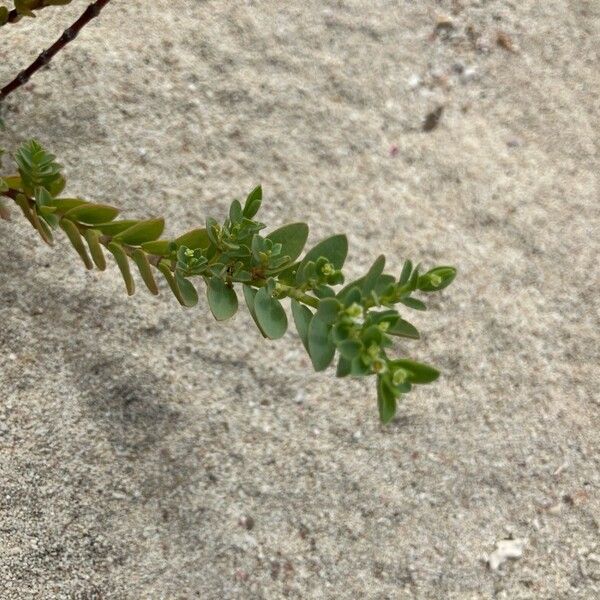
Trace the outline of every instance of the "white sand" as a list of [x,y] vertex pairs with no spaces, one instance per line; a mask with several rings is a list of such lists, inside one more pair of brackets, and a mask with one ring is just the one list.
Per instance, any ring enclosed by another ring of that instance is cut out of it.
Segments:
[[[206,213],[222,218],[229,201],[262,182],[267,196],[262,218],[274,227],[286,221],[308,220],[313,241],[333,232],[348,232],[351,246],[347,275],[358,276],[382,250],[397,271],[405,258],[459,266],[457,283],[431,302],[429,313],[409,315],[423,329],[423,341],[406,345],[413,356],[442,367],[444,378],[407,396],[392,426],[378,425],[373,381],[336,380],[332,372],[314,374],[294,332],[272,344],[261,339],[245,310],[225,325],[212,321],[204,297],[196,309],[184,312],[166,292],[156,299],[143,291],[128,300],[115,266],[105,273],[85,273],[63,239],[54,250],[44,247],[21,217],[0,226],[0,599],[26,599],[480,599],[595,599],[600,593],[599,347],[600,7],[596,2],[462,0],[453,16],[450,2],[385,0],[273,1],[115,0],[66,52],[9,101],[8,126],[0,141],[9,151],[33,135],[54,150],[66,167],[70,193],[125,206],[131,216],[165,214],[171,235],[203,222]],[[8,80],[82,11],[85,0],[0,31],[0,80]],[[526,541],[520,558],[509,559],[492,572],[484,562],[499,541],[511,537]],[[422,117],[441,103],[446,106],[437,129],[421,132]],[[437,15],[450,14],[455,28],[431,38]],[[499,29],[512,38],[514,53],[495,44]]]

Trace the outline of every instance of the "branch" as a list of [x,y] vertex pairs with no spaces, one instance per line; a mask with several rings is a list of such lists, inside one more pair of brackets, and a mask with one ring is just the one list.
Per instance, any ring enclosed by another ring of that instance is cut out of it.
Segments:
[[228,319],[237,312],[239,303],[236,288],[241,290],[250,314],[261,334],[272,340],[281,338],[288,328],[288,318],[281,301],[289,298],[296,329],[316,371],[325,370],[338,355],[336,376],[375,376],[380,420],[388,423],[396,413],[397,400],[416,384],[430,383],[440,375],[435,368],[404,358],[394,358],[389,355],[393,337],[419,339],[418,330],[401,316],[395,305],[425,311],[425,302],[411,295],[415,292],[436,292],[448,286],[457,274],[453,267],[439,266],[423,274],[409,260],[405,262],[399,278],[385,271],[385,256],[379,256],[365,275],[337,290],[333,288],[344,283],[343,267],[348,251],[347,236],[338,234],[322,240],[301,257],[308,238],[309,229],[306,223],[290,223],[263,236],[260,232],[266,225],[254,219],[262,203],[262,190],[260,185],[250,193],[243,206],[238,200],[232,200],[227,217],[221,224],[209,216],[205,224],[173,239],[160,239],[165,225],[163,217],[140,220],[117,219],[120,211],[117,207],[60,196],[66,183],[54,155],[45,151],[38,142],[32,140],[20,147],[15,156],[19,174],[0,178],[0,195],[12,199],[46,243],[53,244],[53,230],[62,229],[87,269],[106,269],[105,249],[112,254],[119,268],[129,296],[136,291],[131,266],[135,265],[145,285],[152,294],[160,293],[153,271],[158,271],[165,279],[176,299],[185,307],[195,306],[200,301],[193,277],[204,281],[210,311],[219,322]]
[[94,18],[98,16],[103,8],[108,4],[110,0],[97,0],[89,5],[80,17],[68,28],[63,33],[57,41],[49,48],[43,51],[31,65],[24,70],[13,80],[0,90],[0,104],[10,94],[29,81],[29,80],[36,72],[49,63],[54,56],[59,52],[69,43],[76,38],[80,31]]

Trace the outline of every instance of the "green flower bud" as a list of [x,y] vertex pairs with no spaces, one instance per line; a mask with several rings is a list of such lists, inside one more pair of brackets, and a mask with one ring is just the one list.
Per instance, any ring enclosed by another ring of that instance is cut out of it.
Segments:
[[363,309],[361,305],[357,303],[353,303],[353,304],[349,306],[346,310],[346,314],[352,318],[357,318],[363,315]]
[[381,374],[386,372],[387,370],[387,365],[385,361],[381,359],[376,359],[371,363],[371,367],[374,373]]
[[368,355],[373,359],[377,359],[380,353],[380,348],[377,344],[373,343],[369,346],[369,347],[367,351]]
[[404,383],[406,381],[408,374],[404,369],[398,368],[394,373],[392,379],[392,381],[394,385],[400,385]]
[[329,262],[328,262],[322,267],[321,272],[323,275],[328,276],[334,275],[336,271],[333,265]]
[[432,286],[436,288],[440,286],[442,282],[443,281],[441,276],[437,274],[433,273],[429,276],[429,281]]

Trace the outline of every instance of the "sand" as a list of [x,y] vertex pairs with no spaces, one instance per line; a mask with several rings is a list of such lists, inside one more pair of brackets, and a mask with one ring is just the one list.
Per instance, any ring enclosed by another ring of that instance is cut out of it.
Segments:
[[[287,3],[273,1],[115,0],[53,64],[9,100],[1,145],[11,151],[34,135],[59,156],[69,177],[68,193],[123,206],[131,217],[164,214],[171,235],[203,222],[206,213],[222,219],[229,202],[262,182],[266,196],[262,219],[272,227],[298,220],[310,222],[312,242],[332,233],[347,232],[350,242],[347,276],[359,276],[382,251],[398,273],[404,259],[457,265],[460,274],[452,288],[428,300],[430,312],[407,314],[423,330],[423,339],[400,348],[443,369],[442,380],[407,395],[390,427],[378,424],[373,381],[336,380],[332,371],[314,374],[293,330],[277,343],[262,340],[244,309],[225,325],[212,320],[204,296],[194,310],[182,310],[167,292],[156,298],[142,290],[128,299],[114,264],[105,273],[85,272],[64,240],[47,249],[21,217],[0,224],[0,591],[1,599],[504,599],[591,600],[600,597],[599,284],[600,100],[600,7],[594,2],[556,0],[424,2],[336,0]],[[7,81],[81,12],[86,2],[77,1],[0,32],[0,78]],[[486,561],[500,540],[522,539],[522,554],[491,570]],[[437,127],[423,132],[425,115],[443,105]]]

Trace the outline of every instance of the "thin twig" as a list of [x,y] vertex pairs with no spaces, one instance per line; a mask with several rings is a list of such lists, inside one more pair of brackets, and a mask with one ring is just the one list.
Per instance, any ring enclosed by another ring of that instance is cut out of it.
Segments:
[[110,0],[97,0],[89,5],[80,17],[68,28],[63,33],[57,41],[49,48],[43,51],[31,65],[24,70],[12,81],[0,90],[0,103],[11,93],[29,81],[32,75],[49,63],[52,58],[59,52],[70,42],[76,38],[79,33],[93,18],[97,17]]

